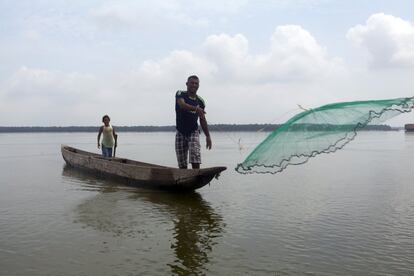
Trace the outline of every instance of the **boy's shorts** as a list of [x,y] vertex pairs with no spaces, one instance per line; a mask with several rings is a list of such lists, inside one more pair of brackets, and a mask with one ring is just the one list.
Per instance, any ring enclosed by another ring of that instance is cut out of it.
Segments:
[[105,147],[102,143],[101,145],[102,155],[105,157],[112,157],[112,147]]

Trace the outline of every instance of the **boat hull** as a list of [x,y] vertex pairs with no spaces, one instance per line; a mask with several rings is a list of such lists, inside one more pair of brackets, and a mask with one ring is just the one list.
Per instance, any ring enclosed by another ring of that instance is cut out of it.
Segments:
[[215,167],[199,169],[181,169],[163,166],[122,158],[115,157],[111,158],[106,158],[98,154],[93,153],[62,145],[61,150],[63,158],[69,166],[87,171],[91,173],[98,174],[105,177],[115,178],[124,182],[129,185],[178,190],[194,190],[202,187],[211,182],[212,179],[219,176],[220,172],[226,170],[226,167]]
[[414,132],[414,124],[405,124],[405,131],[408,132]]

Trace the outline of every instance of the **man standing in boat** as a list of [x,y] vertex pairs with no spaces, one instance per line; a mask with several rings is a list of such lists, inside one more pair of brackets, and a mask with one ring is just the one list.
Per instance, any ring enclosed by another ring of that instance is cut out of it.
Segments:
[[199,169],[201,163],[200,142],[199,138],[200,132],[198,126],[198,119],[200,119],[200,124],[203,131],[206,136],[206,148],[211,150],[212,144],[205,115],[205,104],[203,99],[196,94],[199,87],[199,78],[194,75],[188,77],[186,84],[187,88],[187,91],[177,91],[175,108],[176,114],[176,130],[175,149],[179,168],[183,169],[187,169],[188,159],[191,164],[193,169]]

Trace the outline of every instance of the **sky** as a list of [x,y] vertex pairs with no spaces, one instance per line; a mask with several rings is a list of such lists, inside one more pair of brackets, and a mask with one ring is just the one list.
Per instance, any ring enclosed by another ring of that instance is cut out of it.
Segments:
[[[102,115],[109,114],[112,124],[122,126],[149,125],[175,125],[175,91],[186,89],[185,83],[188,76],[195,74],[201,79],[198,94],[205,100],[208,123],[215,124],[282,123],[301,111],[298,105],[309,108],[335,102],[383,99],[414,96],[414,2],[409,0],[351,0],[347,1],[331,0],[216,0],[200,1],[178,0],[126,0],[122,1],[74,0],[0,0],[0,126],[100,126]],[[392,119],[389,123],[396,126],[414,122],[414,113]]]

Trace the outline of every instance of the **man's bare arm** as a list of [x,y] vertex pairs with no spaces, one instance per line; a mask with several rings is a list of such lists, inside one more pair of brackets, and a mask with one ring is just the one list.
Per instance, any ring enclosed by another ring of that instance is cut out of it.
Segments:
[[206,148],[210,150],[212,147],[212,143],[208,127],[208,124],[204,115],[202,118],[200,116],[200,124],[204,133],[206,136]]
[[181,108],[187,111],[193,111],[197,113],[200,117],[200,118],[204,117],[204,116],[205,113],[203,109],[197,106],[195,106],[185,103],[184,99],[183,98],[179,98],[178,97],[177,102],[180,107]]

